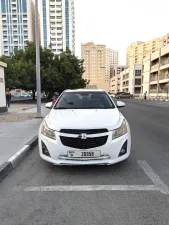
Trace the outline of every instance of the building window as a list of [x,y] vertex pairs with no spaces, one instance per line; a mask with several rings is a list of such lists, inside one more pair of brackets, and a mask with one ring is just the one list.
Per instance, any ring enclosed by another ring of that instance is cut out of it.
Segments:
[[66,48],[69,48],[69,43],[70,45],[69,40],[69,1],[67,0],[65,0],[65,13],[66,27]]
[[47,48],[47,27],[46,12],[46,0],[43,0],[42,3],[43,18],[43,28],[44,42],[44,47]]
[[2,13],[5,13],[6,11],[6,5],[4,0],[1,0],[1,7]]
[[23,12],[27,12],[27,1],[26,0],[22,0],[23,10]]

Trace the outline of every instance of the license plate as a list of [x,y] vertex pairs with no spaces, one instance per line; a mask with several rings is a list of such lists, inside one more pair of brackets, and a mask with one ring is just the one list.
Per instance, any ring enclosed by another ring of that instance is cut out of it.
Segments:
[[97,151],[85,151],[71,150],[73,151],[68,151],[68,157],[71,158],[91,158],[100,157],[101,155],[101,151],[95,150]]

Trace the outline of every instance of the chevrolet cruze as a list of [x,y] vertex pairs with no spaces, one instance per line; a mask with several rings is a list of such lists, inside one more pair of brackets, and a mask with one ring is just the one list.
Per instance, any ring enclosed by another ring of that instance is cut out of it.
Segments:
[[77,90],[67,90],[62,93],[55,104],[47,103],[45,107],[51,109],[49,113],[40,125],[39,134],[39,151],[42,159],[55,165],[109,165],[117,163],[127,159],[129,157],[131,148],[131,137],[129,125],[127,121],[118,109],[118,108],[126,106],[123,102],[119,101],[115,104],[107,92],[100,90],[79,89]]

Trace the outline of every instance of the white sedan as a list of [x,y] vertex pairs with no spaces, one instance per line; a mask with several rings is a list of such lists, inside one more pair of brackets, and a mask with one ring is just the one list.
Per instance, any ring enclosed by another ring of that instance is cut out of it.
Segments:
[[109,165],[117,163],[126,159],[129,157],[131,149],[131,137],[129,124],[122,114],[119,112],[118,108],[126,105],[122,102],[118,101],[116,105],[105,91],[101,90],[77,89],[79,90],[65,90],[60,96],[53,107],[51,103],[47,103],[46,107],[51,109],[49,113],[45,118],[42,123],[39,130],[39,151],[42,159],[55,165]]

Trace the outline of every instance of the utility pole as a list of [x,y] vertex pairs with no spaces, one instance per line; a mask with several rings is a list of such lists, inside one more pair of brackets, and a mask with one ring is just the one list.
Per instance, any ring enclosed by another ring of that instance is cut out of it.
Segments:
[[37,116],[35,117],[39,118],[43,117],[41,115],[41,85],[40,68],[40,52],[39,35],[39,21],[38,4],[38,0],[35,0],[35,26],[36,42],[36,84],[37,90],[36,88],[37,92]]

